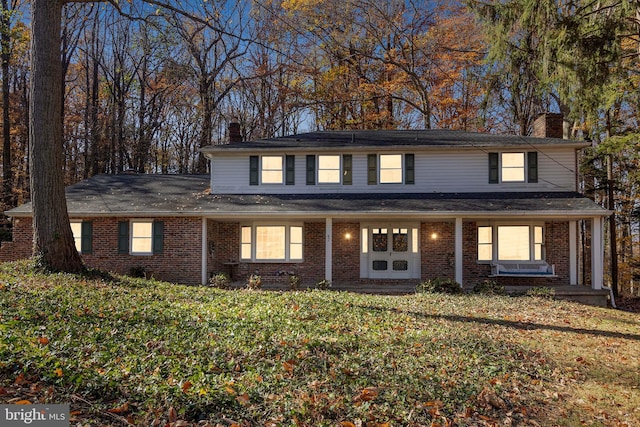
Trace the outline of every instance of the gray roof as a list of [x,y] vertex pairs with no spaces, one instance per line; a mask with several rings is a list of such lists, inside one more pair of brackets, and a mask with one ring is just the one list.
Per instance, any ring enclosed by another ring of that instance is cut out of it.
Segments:
[[538,146],[560,145],[581,148],[589,146],[589,142],[568,140],[553,138],[542,138],[512,135],[500,135],[439,129],[435,130],[392,130],[330,131],[312,132],[283,137],[228,144],[205,146],[201,151],[208,153],[243,150],[308,149],[364,149],[370,147],[410,147],[414,149],[423,148],[434,148],[453,147],[458,148],[497,147],[523,147],[534,148]]
[[[558,192],[536,193],[466,193],[334,194],[246,195],[210,195],[209,190],[209,177],[205,175],[98,175],[67,188],[66,193],[70,217],[113,216],[131,216],[158,217],[162,216],[221,217],[234,218],[273,215],[285,215],[305,217],[342,216],[362,217],[363,216],[449,217],[460,215],[467,217],[528,215],[532,216],[581,218],[608,215],[607,211],[589,199],[577,193]],[[31,203],[7,211],[9,217],[31,216]]]

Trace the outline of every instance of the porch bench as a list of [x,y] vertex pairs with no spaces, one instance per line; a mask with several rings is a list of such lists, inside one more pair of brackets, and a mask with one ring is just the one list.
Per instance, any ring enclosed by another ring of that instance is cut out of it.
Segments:
[[492,263],[492,272],[491,277],[556,277],[555,270],[555,265],[550,265],[545,262],[538,261],[534,262],[497,263]]

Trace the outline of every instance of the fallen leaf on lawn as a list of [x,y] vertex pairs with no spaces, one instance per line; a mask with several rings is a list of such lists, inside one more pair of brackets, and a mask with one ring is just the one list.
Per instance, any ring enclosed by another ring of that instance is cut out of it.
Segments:
[[125,403],[121,405],[111,409],[107,410],[107,412],[114,414],[121,414],[125,413],[129,410],[129,406],[127,402],[125,402]]
[[168,413],[168,418],[170,423],[172,423],[176,422],[177,418],[177,412],[174,407],[170,407]]
[[249,396],[247,393],[243,393],[243,394],[236,397],[236,399],[238,402],[240,404],[244,406],[248,405],[249,403]]
[[58,368],[54,370],[55,374],[59,377],[62,377],[63,375],[63,370],[60,368]]
[[31,401],[27,400],[20,400],[16,402],[13,404],[22,405],[31,405],[32,403]]
[[359,395],[354,398],[355,403],[356,402],[364,402],[373,400],[378,396],[379,392],[377,387],[367,387],[361,391]]
[[174,423],[174,427],[186,427],[190,425],[187,421],[183,420],[179,420]]
[[343,427],[355,427],[355,424],[349,421],[344,421],[339,424]]
[[38,340],[39,344],[45,346],[43,345],[47,345],[49,343],[49,339],[45,336],[42,336],[38,338]]
[[25,378],[25,377],[23,373],[20,373],[16,378],[14,382],[15,385],[22,385],[28,382]]
[[290,360],[288,361],[283,362],[283,368],[289,373],[293,373],[295,362],[296,361]]
[[183,383],[181,387],[182,391],[186,393],[192,386],[192,383],[189,381],[187,381]]

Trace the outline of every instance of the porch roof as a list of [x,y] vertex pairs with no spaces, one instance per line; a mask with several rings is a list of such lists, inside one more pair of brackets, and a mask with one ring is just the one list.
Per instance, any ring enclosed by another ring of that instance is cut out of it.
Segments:
[[[150,175],[124,174],[120,175],[98,175],[67,188],[66,193],[70,217],[116,216],[123,217],[128,216],[151,217],[172,216],[246,218],[251,217],[264,217],[272,215],[298,217],[333,217],[394,216],[430,218],[428,217],[510,217],[517,216],[589,218],[596,216],[607,216],[609,212],[579,193],[559,192],[462,193],[328,194],[238,195],[210,195],[209,190],[209,177],[205,175]],[[31,203],[7,211],[10,217],[31,217]]]

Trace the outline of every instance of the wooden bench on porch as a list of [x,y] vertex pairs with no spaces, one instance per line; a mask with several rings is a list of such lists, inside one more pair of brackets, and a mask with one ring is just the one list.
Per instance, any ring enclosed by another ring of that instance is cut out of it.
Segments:
[[555,270],[555,265],[551,265],[543,261],[524,261],[520,262],[512,262],[492,263],[492,277],[556,277]]

